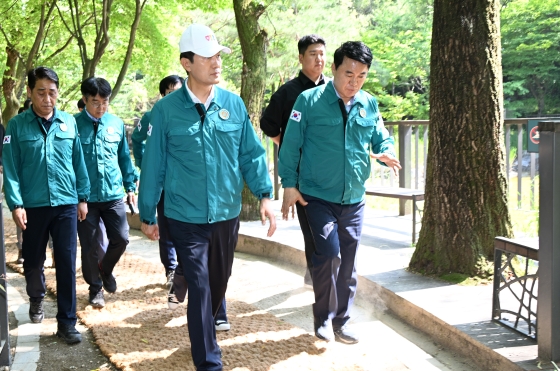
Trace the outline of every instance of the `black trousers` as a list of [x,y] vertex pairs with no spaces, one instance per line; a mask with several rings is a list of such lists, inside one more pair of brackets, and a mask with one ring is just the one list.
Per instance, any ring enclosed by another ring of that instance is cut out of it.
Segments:
[[26,228],[23,232],[22,254],[24,259],[23,265],[26,282],[26,289],[31,301],[39,301],[44,298],[46,290],[44,270],[44,262],[46,258],[46,247],[50,232],[53,242],[53,249],[56,265],[57,299],[58,311],[56,317],[59,323],[63,323],[67,325],[75,325],[76,321],[76,269],[75,265],[77,244],[76,228],[77,220],[77,205],[64,205],[62,206],[30,208],[26,208],[27,220]]
[[[85,220],[78,223],[78,232],[81,248],[82,270],[84,279],[89,285],[90,292],[97,293],[102,287],[102,281],[100,275],[100,268],[107,273],[111,273],[125,250],[129,242],[129,228],[126,216],[125,205],[122,199],[104,202],[88,202],[88,213]],[[99,222],[102,218],[105,227],[109,243],[103,259],[99,262],[99,256],[100,244],[98,236],[100,232]]]
[[362,230],[365,200],[357,204],[347,205],[336,204],[308,195],[302,195],[308,203],[305,209],[315,243],[315,251],[313,255],[313,272],[312,276],[315,299],[313,306],[313,313],[316,321],[321,322],[331,319],[333,328],[340,328],[350,319],[350,309],[353,303],[357,287],[356,257]]
[[238,218],[211,224],[195,224],[183,222],[168,218],[171,236],[188,285],[188,307],[187,311],[188,327],[193,361],[198,371],[222,371],[222,363],[216,339],[214,319],[222,303],[231,273],[235,248],[238,240],[239,222]]
[[313,255],[315,251],[315,245],[305,210],[305,207],[299,203],[296,203],[296,207],[298,219],[302,233],[304,238],[305,254],[307,266],[311,276],[313,272],[312,267],[313,267],[312,260]]
[[157,219],[160,237],[158,241],[159,247],[160,259],[165,268],[166,276],[172,271],[177,268],[177,258],[175,249],[169,232],[168,219],[164,214],[164,191],[161,192],[160,200],[157,205]]

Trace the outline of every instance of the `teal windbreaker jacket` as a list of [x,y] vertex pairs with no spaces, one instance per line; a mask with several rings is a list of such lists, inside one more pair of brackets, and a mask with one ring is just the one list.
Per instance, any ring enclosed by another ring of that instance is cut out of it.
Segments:
[[109,113],[105,113],[101,118],[98,125],[97,133],[94,132],[93,122],[85,110],[75,116],[80,137],[81,144],[91,186],[89,202],[104,202],[122,199],[127,191],[135,191],[137,176],[131,159],[123,120]]
[[374,97],[361,90],[356,94],[353,106],[349,112],[346,127],[344,127],[342,112],[338,102],[338,98],[332,81],[324,85],[302,92],[296,101],[288,124],[279,156],[279,173],[284,188],[298,186],[300,192],[337,204],[354,204],[362,201],[365,194],[365,183],[371,172],[370,150],[376,154],[388,152],[394,156],[394,141],[385,128]]
[[212,223],[232,219],[238,216],[241,210],[241,194],[244,179],[253,194],[259,198],[272,196],[272,187],[265,158],[266,154],[252,126],[243,102],[240,97],[215,85],[214,99],[205,113],[204,123],[187,91],[185,83],[182,88],[166,96],[156,103],[151,112],[151,121],[147,130],[148,137],[142,163],[139,197],[139,208],[141,219],[151,223],[155,223],[156,205],[160,198],[162,189],[165,189],[165,216],[184,222],[199,224]]
[[77,204],[79,199],[88,199],[90,192],[90,185],[80,143],[76,122],[72,115],[55,109],[50,129],[45,135],[40,119],[34,113],[31,108],[14,117],[9,121],[3,147],[4,185],[7,203],[11,211],[17,205],[22,205],[26,208]]
[[142,117],[137,126],[134,130],[131,136],[133,154],[135,161],[136,166],[141,169],[141,165],[144,152],[145,148],[145,143],[147,136],[148,127],[150,123],[151,115],[151,111],[147,111]]

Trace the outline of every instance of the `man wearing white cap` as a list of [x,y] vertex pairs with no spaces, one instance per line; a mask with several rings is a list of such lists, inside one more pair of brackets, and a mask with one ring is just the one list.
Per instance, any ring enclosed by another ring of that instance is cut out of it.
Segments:
[[197,370],[213,371],[222,370],[221,351],[216,342],[214,317],[224,297],[233,262],[233,257],[238,236],[243,180],[261,201],[260,211],[263,224],[269,217],[268,237],[274,233],[276,225],[271,203],[272,185],[268,174],[264,150],[253,128],[244,105],[240,97],[217,86],[221,73],[221,52],[230,53],[230,49],[219,44],[212,30],[205,26],[193,24],[185,30],[180,41],[180,61],[189,77],[180,90],[161,99],[154,106],[147,139],[140,184],[139,208],[143,232],[152,240],[160,238],[155,215],[161,190],[165,189],[165,215],[168,219],[170,232],[189,287],[187,317],[192,356]]

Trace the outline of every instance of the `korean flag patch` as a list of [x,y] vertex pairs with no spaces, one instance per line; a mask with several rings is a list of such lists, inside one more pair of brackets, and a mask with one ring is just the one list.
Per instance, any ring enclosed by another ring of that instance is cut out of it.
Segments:
[[139,122],[138,121],[137,127],[139,132],[140,132],[142,128],[142,124]]
[[3,144],[10,144],[11,140],[11,135],[6,135],[3,140]]
[[151,136],[153,126],[150,124],[149,123],[148,128],[147,135],[150,136]]
[[301,112],[297,111],[298,110],[293,110],[290,116],[290,120],[291,119],[297,122],[300,122],[301,118]]

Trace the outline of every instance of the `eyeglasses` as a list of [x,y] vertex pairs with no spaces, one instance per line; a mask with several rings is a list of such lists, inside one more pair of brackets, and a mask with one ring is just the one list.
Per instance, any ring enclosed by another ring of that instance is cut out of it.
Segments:
[[108,100],[107,102],[100,103],[96,102],[91,102],[91,105],[95,108],[97,109],[101,107],[106,108],[107,108],[109,104]]

